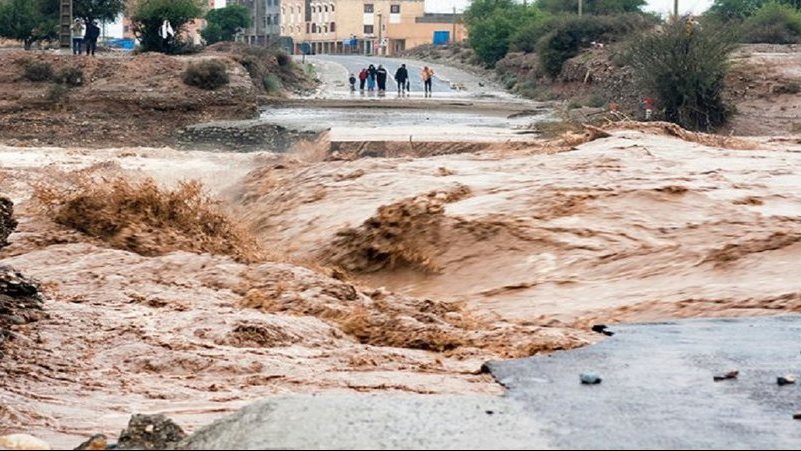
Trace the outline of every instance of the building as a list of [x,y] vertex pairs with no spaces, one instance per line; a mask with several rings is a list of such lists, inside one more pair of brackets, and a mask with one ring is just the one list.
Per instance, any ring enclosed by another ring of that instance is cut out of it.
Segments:
[[280,35],[281,12],[281,0],[228,0],[226,4],[239,4],[248,8],[251,12],[251,27],[244,31],[242,38],[243,41],[251,45],[266,45],[276,39]]
[[467,36],[459,14],[425,14],[425,0],[282,0],[280,7],[280,34],[292,39],[296,53],[307,51],[314,53],[350,53],[392,55],[409,48],[433,42],[435,34],[446,41],[461,41]]

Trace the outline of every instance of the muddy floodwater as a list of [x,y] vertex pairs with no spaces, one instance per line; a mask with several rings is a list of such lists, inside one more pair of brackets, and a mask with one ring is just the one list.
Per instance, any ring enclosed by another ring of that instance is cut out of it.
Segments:
[[[592,323],[698,316],[759,315],[801,310],[801,271],[796,263],[801,252],[801,146],[786,142],[759,142],[752,151],[702,144],[651,132],[622,130],[591,142],[548,150],[541,145],[423,158],[364,158],[341,160],[297,154],[188,152],[164,148],[77,149],[0,147],[0,178],[3,190],[16,204],[19,227],[0,254],[0,260],[39,280],[46,289],[48,318],[19,330],[2,366],[0,394],[0,432],[29,432],[60,446],[73,446],[93,433],[117,434],[133,412],[165,412],[189,430],[270,394],[331,391],[500,394],[502,389],[480,370],[482,362],[582,346],[600,339],[586,327]],[[244,225],[270,250],[269,259],[242,263],[226,256],[179,251],[143,256],[55,223],[41,213],[31,197],[37,184],[60,180],[78,170],[105,177],[152,178],[169,187],[188,179],[200,179],[231,216]],[[325,122],[335,133],[371,134],[389,136],[412,129],[436,135],[428,120],[477,134],[514,133],[527,119],[457,112],[430,114],[418,111],[310,111],[274,108],[262,117],[279,123]]]

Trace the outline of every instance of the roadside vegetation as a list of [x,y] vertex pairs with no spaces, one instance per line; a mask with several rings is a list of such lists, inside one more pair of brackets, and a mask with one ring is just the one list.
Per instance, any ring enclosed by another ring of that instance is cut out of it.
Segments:
[[646,105],[654,105],[648,117],[673,122],[690,129],[708,131],[717,129],[726,122],[733,108],[726,105],[722,94],[729,67],[729,56],[738,43],[792,44],[801,42],[801,0],[716,0],[711,8],[701,17],[662,17],[643,11],[645,0],[584,0],[583,15],[578,14],[578,2],[559,0],[536,0],[523,4],[510,0],[474,0],[465,13],[465,23],[468,29],[472,63],[495,72],[502,84],[522,95],[540,100],[564,100],[568,112],[584,121],[588,110],[613,110],[625,117],[644,118]]

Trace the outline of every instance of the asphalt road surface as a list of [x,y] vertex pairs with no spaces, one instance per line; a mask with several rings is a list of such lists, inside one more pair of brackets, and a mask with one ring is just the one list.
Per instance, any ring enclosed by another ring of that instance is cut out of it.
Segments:
[[[792,418],[801,408],[801,387],[797,385],[777,386],[776,377],[801,370],[801,316],[785,317],[720,320],[691,320],[649,325],[627,325],[613,328],[615,336],[587,348],[525,359],[487,364],[488,369],[508,390],[505,397],[332,394],[276,397],[250,406],[196,433],[183,444],[189,449],[343,449],[547,449],[801,449],[801,422]],[[596,371],[604,381],[598,385],[580,385],[579,374],[586,371]],[[713,376],[734,369],[739,370],[739,378],[714,383]]]
[[[411,88],[411,92],[424,92],[424,85],[421,76],[422,70],[425,64],[420,62],[370,56],[356,55],[317,55],[313,58],[333,62],[343,66],[344,70],[342,76],[346,82],[351,72],[357,77],[362,68],[366,68],[372,63],[377,69],[379,65],[383,65],[388,71],[387,91],[392,91],[397,92],[398,86],[394,78],[395,73],[401,64],[406,64],[410,76]],[[448,92],[452,91],[449,82],[445,81],[435,73],[435,77],[432,83],[432,91],[436,93]]]

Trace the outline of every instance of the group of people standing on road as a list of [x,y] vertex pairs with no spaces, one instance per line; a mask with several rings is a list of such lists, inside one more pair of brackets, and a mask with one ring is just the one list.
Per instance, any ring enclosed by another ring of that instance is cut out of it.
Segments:
[[[349,80],[351,92],[355,92],[357,80],[359,84],[359,91],[363,93],[366,87],[368,92],[373,92],[377,89],[378,95],[385,95],[388,72],[384,66],[379,64],[377,68],[371,64],[367,68],[363,68],[358,75],[358,81],[355,74],[351,74]],[[405,64],[401,64],[395,73],[394,76],[398,89],[398,94],[402,96],[407,95],[411,92],[410,76]],[[426,65],[421,72],[421,78],[424,83],[426,98],[431,96],[433,83],[434,71],[428,67]]]
[[81,55],[84,47],[87,55],[95,55],[97,44],[101,31],[97,24],[97,21],[92,21],[86,24],[81,18],[76,18],[71,28],[72,34],[73,55]]

